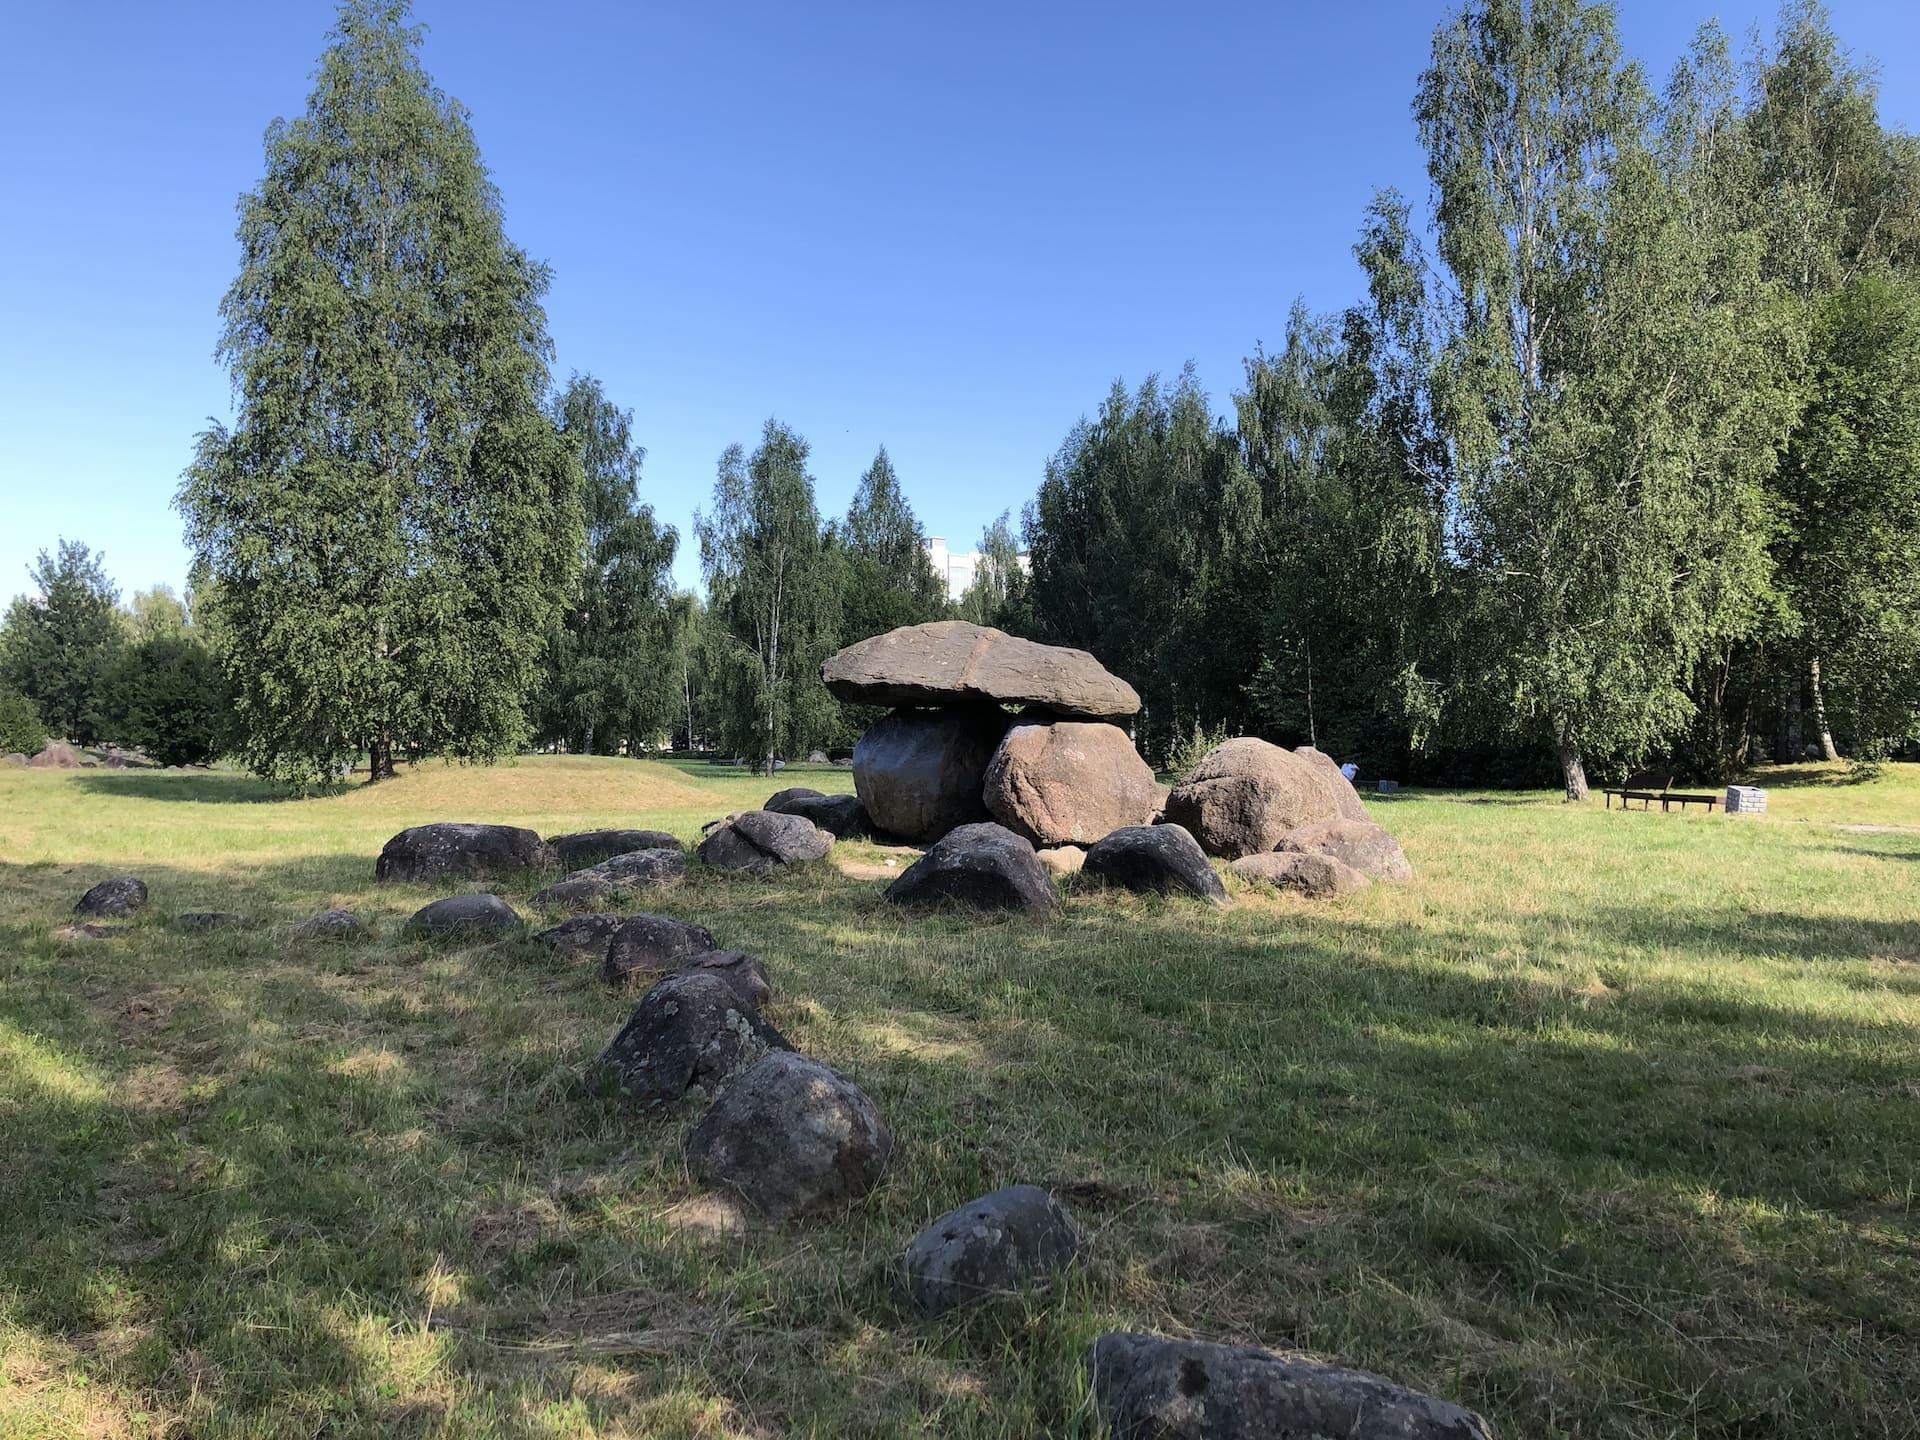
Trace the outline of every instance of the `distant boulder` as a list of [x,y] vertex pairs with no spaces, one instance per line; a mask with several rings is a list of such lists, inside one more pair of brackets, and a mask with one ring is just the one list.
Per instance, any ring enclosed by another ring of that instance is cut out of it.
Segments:
[[986,771],[1007,728],[1008,716],[995,708],[972,706],[935,712],[898,711],[870,725],[856,744],[853,763],[855,789],[875,831],[919,843],[933,842],[956,827],[990,818],[982,794]]
[[81,918],[125,918],[135,914],[147,905],[149,897],[147,885],[139,877],[122,875],[101,881],[88,889],[74,906],[73,913]]
[[32,768],[43,769],[68,769],[79,768],[86,762],[74,748],[64,742],[56,741],[48,744],[26,763]]
[[1059,910],[1059,898],[1050,877],[1027,840],[998,824],[983,822],[959,827],[949,832],[888,886],[885,899],[898,904],[921,906],[953,904],[980,910],[1006,910],[1047,915]]
[[556,862],[553,850],[532,830],[504,825],[443,822],[414,827],[398,833],[386,843],[376,864],[375,879],[382,882],[414,883],[450,879],[485,879],[510,878],[530,869],[550,868]]
[[406,923],[404,930],[409,937],[434,940],[503,938],[524,933],[524,922],[512,906],[498,896],[487,894],[464,894],[436,901],[420,909]]
[[1057,715],[1096,719],[1130,716],[1140,709],[1140,698],[1130,685],[1114,676],[1087,652],[1033,642],[964,621],[948,620],[898,628],[842,649],[823,664],[821,674],[828,691],[841,700],[865,704],[930,707],[980,702],[1035,706]]
[[1166,802],[1164,818],[1187,829],[1207,853],[1229,859],[1271,851],[1288,832],[1304,824],[1335,817],[1337,809],[1333,790],[1318,763],[1254,737],[1231,739],[1207,754],[1172,790]]
[[624,854],[657,849],[678,850],[683,848],[676,836],[658,830],[604,829],[556,836],[547,841],[559,866],[569,871],[584,869]]
[[1149,824],[1161,805],[1161,792],[1151,767],[1140,757],[1127,733],[1110,723],[1063,721],[1051,723],[1018,723],[1006,731],[982,779],[984,801],[993,818],[1041,847],[1069,844],[1089,845],[1118,829]]
[[372,932],[360,916],[346,909],[334,908],[319,913],[300,922],[293,927],[292,938],[297,941],[340,943],[352,943],[370,939]]

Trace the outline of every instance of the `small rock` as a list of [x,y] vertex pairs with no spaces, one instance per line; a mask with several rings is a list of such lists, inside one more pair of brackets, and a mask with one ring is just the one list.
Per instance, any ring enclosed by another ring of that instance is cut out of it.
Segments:
[[807,819],[837,839],[865,839],[873,835],[873,827],[864,806],[856,794],[824,795],[797,795],[776,806],[771,799],[765,808],[769,811],[794,815]]
[[12,752],[0,758],[0,763],[15,768],[26,768],[31,764],[28,756],[21,752]]
[[737,1075],[693,1131],[688,1146],[689,1166],[697,1179],[731,1188],[774,1220],[827,1208],[863,1196],[879,1179],[892,1153],[892,1136],[871,1100],[845,1077],[818,1061],[795,1053],[775,1051]]
[[536,934],[533,938],[541,947],[556,955],[604,957],[612,937],[626,918],[616,914],[588,914],[574,916]]
[[55,741],[47,745],[27,762],[31,768],[50,769],[67,769],[80,768],[83,762],[78,752],[65,742]]
[[115,876],[91,886],[74,906],[73,914],[84,917],[125,918],[137,913],[148,903],[148,888],[142,880],[133,876]]
[[370,929],[360,916],[349,910],[333,908],[299,922],[292,931],[292,938],[299,941],[316,941],[336,943],[352,943],[372,938]]
[[1036,850],[1036,857],[1056,878],[1061,879],[1080,873],[1086,863],[1087,849],[1076,845],[1059,845]]
[[703,926],[652,914],[637,914],[620,919],[607,945],[604,974],[608,982],[623,986],[641,983],[649,985],[674,968],[674,962],[691,955],[717,948],[713,935]]
[[452,878],[479,879],[513,877],[528,869],[548,868],[556,864],[553,852],[534,831],[513,826],[446,822],[413,827],[394,836],[386,843],[376,864],[375,879],[384,882],[417,882]]
[[585,909],[626,898],[636,892],[671,885],[685,873],[686,862],[684,852],[676,846],[620,854],[566,876],[532,895],[531,903],[549,909]]
[[658,830],[604,829],[556,836],[547,841],[561,867],[569,871],[584,869],[625,854],[653,850],[679,850],[683,848],[676,836]]
[[911,1242],[903,1265],[908,1296],[923,1312],[938,1314],[965,1303],[1018,1290],[1064,1270],[1079,1250],[1079,1237],[1069,1216],[1045,1189],[1023,1184],[1003,1188],[963,1205],[933,1221]]
[[512,906],[498,896],[487,894],[456,895],[431,903],[417,912],[406,922],[405,933],[412,937],[435,939],[469,938],[480,939],[519,934],[524,930],[524,922]]
[[1314,898],[1327,898],[1349,894],[1370,884],[1366,876],[1330,856],[1317,854],[1271,853],[1250,855],[1234,861],[1227,868],[1244,881],[1296,891]]
[[616,1091],[646,1107],[675,1102],[696,1085],[711,1093],[732,1075],[774,1050],[791,1050],[785,1039],[761,1018],[756,1008],[742,1001],[732,985],[715,973],[672,974],[654,985],[641,1000],[626,1024],[589,1069],[588,1084],[604,1092]]
[[1225,888],[1197,841],[1181,825],[1167,824],[1120,828],[1095,844],[1087,852],[1084,873],[1107,884],[1139,892],[1190,895],[1218,905],[1227,903]]
[[1374,879],[1396,881],[1412,879],[1413,870],[1397,840],[1380,825],[1364,819],[1336,818],[1299,827],[1281,840],[1277,848],[1282,853],[1318,854],[1328,856]]
[[1040,863],[1030,843],[999,824],[984,822],[959,827],[948,833],[887,887],[886,898],[894,903],[916,905],[954,903],[981,910],[1012,910],[1047,915],[1059,909],[1059,898],[1045,867]]
[[245,928],[249,923],[247,917],[233,912],[209,911],[191,911],[177,914],[173,922],[175,929],[191,932],[207,932],[230,929]]
[[710,868],[741,871],[765,877],[782,866],[797,865],[825,858],[834,843],[833,837],[801,816],[764,811],[748,811],[715,830],[697,847],[700,860]]
[[1367,1373],[1289,1357],[1259,1348],[1167,1339],[1138,1333],[1110,1332],[1095,1342],[1088,1363],[1092,1389],[1107,1432],[1116,1440],[1394,1440],[1493,1440],[1494,1429],[1476,1413]]

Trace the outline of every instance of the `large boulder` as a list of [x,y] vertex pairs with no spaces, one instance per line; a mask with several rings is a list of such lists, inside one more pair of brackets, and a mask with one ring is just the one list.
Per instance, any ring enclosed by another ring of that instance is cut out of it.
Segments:
[[688,1144],[689,1167],[697,1179],[731,1187],[767,1216],[778,1219],[827,1208],[864,1195],[878,1180],[892,1154],[892,1137],[873,1102],[847,1078],[817,1060],[787,1051],[775,1051],[737,1076],[693,1131]]
[[512,877],[527,869],[550,868],[555,862],[554,852],[534,831],[513,826],[446,822],[408,828],[393,837],[385,844],[376,864],[375,879],[384,882],[420,882],[447,879],[484,879]]
[[1008,910],[1044,914],[1058,910],[1060,900],[1047,870],[1027,840],[998,824],[984,822],[961,826],[945,835],[890,885],[884,895],[891,902],[910,905],[956,904],[980,910]]
[[1413,870],[1398,841],[1381,826],[1365,819],[1336,818],[1305,825],[1292,831],[1279,842],[1278,851],[1328,856],[1374,879],[1396,881],[1412,879]]
[[558,865],[570,871],[584,869],[621,855],[650,850],[678,850],[683,847],[677,837],[663,831],[624,829],[603,829],[593,831],[572,833],[553,837],[547,842],[554,853]]
[[697,853],[702,862],[711,868],[744,871],[765,877],[782,867],[824,859],[835,841],[831,835],[803,817],[761,810],[745,812],[714,829],[699,845]]
[[49,769],[67,769],[80,768],[84,762],[76,750],[65,742],[55,741],[48,744],[26,763],[32,768]]
[[636,914],[619,921],[606,947],[604,973],[607,982],[621,986],[649,984],[672,970],[679,959],[716,948],[715,936],[703,926],[653,914]]
[[1069,844],[1088,845],[1123,827],[1149,824],[1160,807],[1161,793],[1152,769],[1138,754],[1126,732],[1106,722],[1017,723],[1005,733],[984,775],[983,793],[986,806],[996,820],[1042,847]]
[[862,839],[872,836],[873,827],[865,808],[856,794],[825,795],[812,792],[782,792],[769,800],[764,808],[768,811],[799,816],[808,820],[837,839]]
[[525,924],[512,906],[500,897],[489,894],[466,894],[445,898],[423,907],[406,921],[404,933],[411,937],[436,940],[447,939],[481,939],[502,938],[523,933]]
[[1332,792],[1337,815],[1350,820],[1367,821],[1369,816],[1364,803],[1355,787],[1332,757],[1312,746],[1299,746],[1292,752],[1315,766],[1326,780]]
[[1192,896],[1220,906],[1228,903],[1225,888],[1202,849],[1189,832],[1175,823],[1133,826],[1115,831],[1088,849],[1082,873],[1108,885],[1144,893]]
[[681,878],[687,868],[684,853],[676,844],[673,848],[642,850],[616,856],[568,875],[532,895],[532,903],[547,909],[590,909],[628,897],[640,891],[669,886]]
[[907,1296],[923,1311],[935,1315],[980,1299],[1011,1293],[1046,1279],[1066,1268],[1078,1252],[1080,1240],[1071,1218],[1046,1190],[1027,1184],[1009,1186],[964,1204],[933,1221],[911,1242],[902,1265]]
[[1165,808],[1165,819],[1185,827],[1209,854],[1231,859],[1273,850],[1283,836],[1299,826],[1334,816],[1337,812],[1332,787],[1315,762],[1255,737],[1232,738],[1207,754],[1170,793]]
[[1331,898],[1346,895],[1366,887],[1370,882],[1367,876],[1330,855],[1289,852],[1270,852],[1243,857],[1230,863],[1229,870],[1243,881],[1296,892],[1312,898]]
[[946,706],[976,701],[1034,706],[1059,715],[1097,719],[1129,716],[1141,708],[1138,694],[1086,652],[1019,639],[995,629],[955,620],[901,627],[840,650],[823,664],[821,673],[828,690],[838,698],[857,703],[902,706]]
[[136,913],[148,904],[148,888],[142,880],[133,876],[117,876],[98,882],[87,890],[73,908],[75,916],[91,918],[124,918]]
[[1268,1350],[1113,1331],[1095,1342],[1088,1363],[1091,1386],[1102,1422],[1113,1440],[1341,1440],[1493,1440],[1494,1429],[1476,1413],[1367,1373],[1281,1355]]
[[968,706],[936,712],[897,711],[868,727],[856,744],[853,763],[855,789],[875,831],[921,843],[934,841],[958,826],[989,818],[981,793],[986,773],[1008,724],[1005,713],[988,707]]
[[602,1091],[619,1092],[644,1107],[675,1102],[695,1087],[712,1094],[732,1075],[759,1060],[771,1050],[788,1051],[789,1044],[722,976],[698,972],[670,975],[653,986],[640,1001],[625,1026],[590,1067],[589,1084]]

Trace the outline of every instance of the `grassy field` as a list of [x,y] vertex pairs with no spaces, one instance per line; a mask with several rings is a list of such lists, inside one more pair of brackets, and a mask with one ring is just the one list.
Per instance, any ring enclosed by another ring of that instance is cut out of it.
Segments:
[[[1866,785],[1815,767],[1766,773],[1773,813],[1754,819],[1571,810],[1542,796],[1402,796],[1373,808],[1403,839],[1419,878],[1332,905],[1240,895],[1230,911],[1078,892],[1051,923],[905,917],[880,902],[882,851],[842,845],[835,865],[769,884],[695,874],[654,904],[764,958],[778,991],[769,1018],[871,1092],[897,1132],[896,1165],[854,1211],[778,1228],[750,1222],[690,1185],[680,1151],[694,1108],[651,1119],[581,1093],[576,1078],[631,1008],[593,973],[520,944],[435,952],[397,941],[400,921],[437,891],[372,885],[372,859],[391,832],[432,819],[508,820],[543,830],[656,825],[692,839],[704,819],[761,801],[773,783],[707,767],[543,758],[493,770],[429,767],[371,791],[284,802],[237,775],[0,772],[0,1436],[1015,1436],[1091,1434],[1080,1363],[1096,1334],[1123,1325],[1285,1346],[1375,1370],[1480,1408],[1510,1437],[1874,1437],[1920,1435],[1920,767],[1890,767]],[[934,1324],[902,1310],[888,1266],[926,1219],[988,1188],[1020,1179],[1056,1186],[1091,1237],[1087,1264],[1044,1296]],[[154,902],[130,939],[76,946],[50,937],[88,883],[120,870],[146,877]],[[289,923],[333,903],[373,916],[379,943],[346,951],[294,946]],[[244,910],[260,928],[198,937],[169,931],[168,915],[193,907]],[[777,783],[846,788],[845,771],[794,769]]]

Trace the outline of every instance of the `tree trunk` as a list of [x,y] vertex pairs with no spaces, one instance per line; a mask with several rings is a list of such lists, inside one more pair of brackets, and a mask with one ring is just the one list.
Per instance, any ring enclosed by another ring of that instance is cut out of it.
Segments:
[[1834,742],[1827,717],[1821,673],[1821,664],[1819,656],[1815,654],[1810,663],[1810,690],[1815,722],[1822,758],[1830,763],[1841,759]]
[[1557,717],[1554,722],[1556,752],[1562,769],[1566,800],[1570,803],[1584,803],[1589,799],[1590,793],[1583,760],[1577,739],[1571,734],[1571,728],[1564,717]]
[[369,785],[382,780],[396,778],[391,739],[382,733],[369,743]]

